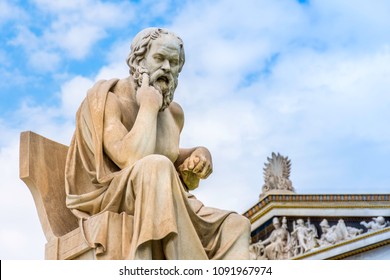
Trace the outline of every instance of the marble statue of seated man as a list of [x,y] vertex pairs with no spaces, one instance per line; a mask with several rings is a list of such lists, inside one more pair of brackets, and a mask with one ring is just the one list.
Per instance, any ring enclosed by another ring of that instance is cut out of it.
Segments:
[[[132,219],[110,225],[110,221],[98,225],[98,233],[88,235],[88,242],[97,246],[96,257],[109,251],[109,247],[119,242],[125,244],[118,250],[111,250],[109,258],[116,259],[249,259],[249,246],[250,224],[247,219],[237,213],[206,207],[188,191],[198,187],[199,180],[207,178],[212,171],[212,159],[208,149],[201,147],[185,149],[179,147],[179,139],[184,123],[183,109],[173,101],[173,95],[178,83],[178,77],[185,60],[182,40],[169,30],[155,28],[147,28],[136,35],[131,45],[131,50],[127,60],[130,70],[129,78],[99,81],[89,90],[77,113],[76,120],[76,128],[67,157],[65,176],[67,197],[66,201],[67,207],[79,218],[82,227],[85,219],[106,211],[124,214]],[[93,240],[99,234],[99,240]],[[84,229],[88,232],[94,229]]]

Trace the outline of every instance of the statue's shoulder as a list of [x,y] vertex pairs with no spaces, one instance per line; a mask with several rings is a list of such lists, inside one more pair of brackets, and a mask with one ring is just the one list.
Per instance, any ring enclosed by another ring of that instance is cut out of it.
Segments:
[[106,116],[113,116],[123,118],[129,120],[135,118],[136,110],[135,106],[136,102],[134,92],[134,85],[132,80],[128,78],[118,79],[116,83],[112,86],[107,94],[105,109]]
[[133,92],[134,90],[134,84],[133,80],[129,77],[126,78],[118,79],[117,78],[115,83],[113,83],[113,86],[110,91],[118,95],[129,95],[129,92]]
[[100,94],[103,92],[107,93],[108,91],[112,91],[112,89],[116,87],[120,80],[121,79],[114,78],[113,79],[107,80],[102,79],[97,81],[88,91],[88,94],[91,95],[96,94],[94,93]]
[[171,114],[178,115],[184,115],[184,112],[181,106],[177,103],[173,101],[170,105],[169,107],[171,112],[173,113]]
[[112,86],[109,91],[107,99],[109,99],[114,100],[120,104],[125,108],[129,109],[132,108],[131,103],[135,103],[134,85],[133,81],[129,77],[127,78],[119,79],[118,78],[116,82],[112,84]]
[[181,129],[183,128],[184,124],[184,112],[182,108],[178,103],[174,102],[172,102],[169,107],[169,109],[173,117],[180,128]]

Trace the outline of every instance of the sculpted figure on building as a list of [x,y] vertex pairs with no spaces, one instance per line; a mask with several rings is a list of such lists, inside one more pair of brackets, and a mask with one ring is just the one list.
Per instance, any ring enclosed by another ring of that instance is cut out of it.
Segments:
[[295,193],[291,180],[289,179],[291,167],[291,161],[286,157],[284,157],[279,154],[272,153],[271,158],[267,158],[268,162],[263,169],[264,173],[264,184],[262,188],[262,192],[260,198],[268,193]]
[[[316,225],[310,222],[310,218],[307,218],[307,223],[302,219],[298,219],[292,223],[293,230],[289,231],[287,223],[287,218],[283,216],[282,225],[280,225],[279,218],[273,217],[273,223],[274,229],[269,236],[264,241],[260,240],[257,242],[250,245],[251,259],[266,259],[270,260],[294,258],[317,249],[333,245],[343,241],[351,239],[363,233],[363,229],[349,226],[346,225],[343,219],[340,219],[336,225],[330,226],[327,220],[323,219],[320,223]],[[321,228],[321,235],[318,239],[317,227]],[[382,219],[375,219],[382,223]]]
[[380,216],[378,217],[374,217],[373,216],[372,221],[367,222],[363,221],[360,224],[362,225],[370,232],[382,229],[390,225],[390,221],[386,221],[384,217]]
[[317,234],[316,228],[308,221],[308,225],[306,226],[303,219],[298,219],[293,225],[294,228],[291,234],[292,238],[297,240],[296,245],[294,249],[295,255],[303,254],[316,247],[318,247],[318,244],[316,240]]
[[362,233],[363,231],[362,229],[346,226],[344,220],[340,219],[337,224],[338,225],[329,226],[329,222],[325,219],[324,218],[320,224],[322,235],[318,241],[321,246],[326,246],[335,244],[339,242],[353,238]]
[[[212,173],[212,156],[206,147],[183,148],[179,147],[180,134],[184,124],[184,113],[179,104],[172,101],[185,60],[183,41],[173,33],[167,30],[158,28],[148,28],[137,34],[132,43],[127,62],[130,68],[130,77],[123,79],[113,79],[96,83],[89,91],[77,113],[76,122],[76,130],[69,151],[66,166],[66,179],[67,207],[82,221],[106,211],[124,214],[123,222],[116,223],[117,228],[113,230],[114,223],[108,220],[105,224],[99,225],[99,233],[87,234],[90,243],[100,248],[96,254],[97,258],[105,255],[113,244],[122,243],[122,248],[110,251],[111,255],[105,258],[120,259],[249,259],[249,244],[250,224],[247,219],[233,212],[206,207],[188,191],[197,188],[201,179],[205,179]],[[94,238],[104,232],[111,233],[98,240]]]
[[264,259],[273,260],[284,259],[288,258],[288,243],[290,238],[289,234],[284,222],[283,227],[280,222],[278,217],[273,218],[273,223],[274,229],[269,237],[263,241],[260,241],[256,243],[251,245],[251,250],[253,255],[254,255],[253,259]]

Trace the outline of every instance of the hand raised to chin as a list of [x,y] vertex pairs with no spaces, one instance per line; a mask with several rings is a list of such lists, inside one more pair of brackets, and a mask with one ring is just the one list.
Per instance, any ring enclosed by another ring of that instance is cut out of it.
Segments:
[[146,72],[143,75],[141,87],[140,86],[137,90],[136,97],[137,104],[141,107],[145,107],[144,106],[153,110],[154,111],[159,111],[162,106],[163,100],[163,98],[160,92],[154,87],[149,84],[149,76]]

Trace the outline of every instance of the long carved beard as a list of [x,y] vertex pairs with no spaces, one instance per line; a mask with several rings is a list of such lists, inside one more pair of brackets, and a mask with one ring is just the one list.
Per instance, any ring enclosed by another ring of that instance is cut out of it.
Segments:
[[163,103],[161,108],[160,111],[164,111],[170,104],[173,100],[174,94],[174,92],[177,86],[177,78],[175,79],[173,75],[171,73],[165,74],[163,70],[159,70],[155,72],[150,76],[150,84],[156,88],[162,94],[163,98]]
[[[150,85],[154,87],[162,94],[163,98],[162,106],[160,110],[160,111],[164,111],[170,104],[173,101],[174,93],[178,83],[178,81],[177,77],[174,77],[171,73],[165,74],[166,73],[162,70],[158,70],[150,75],[150,80],[149,78]],[[133,77],[142,77],[142,76],[137,70],[135,71],[139,73],[134,73]],[[142,82],[141,79],[137,79],[137,84],[140,88]]]

